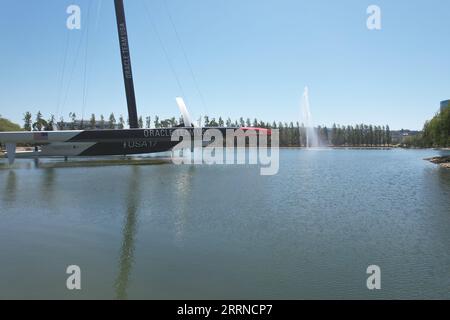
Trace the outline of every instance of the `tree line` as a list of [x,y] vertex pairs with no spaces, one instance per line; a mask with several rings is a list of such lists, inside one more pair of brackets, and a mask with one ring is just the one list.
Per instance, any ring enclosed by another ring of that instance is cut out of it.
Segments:
[[[318,137],[318,146],[350,146],[355,147],[389,146],[392,142],[392,137],[390,129],[388,125],[383,126],[362,124],[342,126],[342,125],[333,124],[331,128],[324,126],[319,126],[313,129]],[[129,122],[121,114],[117,119],[113,112],[106,118],[102,115],[98,118],[93,113],[88,121],[77,120],[77,115],[73,111],[69,115],[69,121],[66,121],[61,117],[58,122],[52,114],[47,121],[45,120],[40,110],[34,118],[30,112],[24,113],[24,130],[31,131],[76,130],[113,129],[124,129]],[[241,117],[237,120],[228,119],[203,116],[203,127],[255,127],[271,129],[279,129],[280,135],[280,146],[289,147],[298,147],[306,145],[306,134],[307,128],[298,122],[265,122],[260,120]],[[182,118],[176,118],[162,119],[158,116],[153,117],[149,116],[144,117],[140,116],[138,122],[140,128],[163,128],[174,127],[183,123]]]
[[[382,126],[361,124],[354,125],[340,125],[335,124],[330,128],[323,126],[319,126],[313,129],[318,138],[318,146],[326,147],[329,146],[352,147],[375,147],[390,146],[392,143],[392,136],[389,125]],[[280,131],[280,145],[293,147],[306,146],[307,133],[307,129],[303,124],[295,123],[279,123],[277,127]]]

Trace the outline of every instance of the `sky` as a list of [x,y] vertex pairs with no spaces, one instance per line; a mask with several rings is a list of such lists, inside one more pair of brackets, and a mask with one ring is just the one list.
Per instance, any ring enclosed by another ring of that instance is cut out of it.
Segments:
[[[138,111],[141,116],[180,117],[175,101],[176,96],[183,96],[194,119],[206,114],[211,117],[256,118],[266,121],[300,122],[300,102],[304,87],[308,85],[313,120],[316,125],[349,124],[363,123],[379,125],[389,124],[392,129],[421,129],[425,120],[432,118],[439,108],[439,102],[450,98],[450,1],[444,0],[338,0],[124,0],[127,19]],[[126,116],[127,110],[123,82],[113,0],[16,0],[12,1],[0,0],[2,4],[0,12],[0,115],[20,123],[26,110],[35,114],[40,110],[47,118],[51,114],[68,119],[69,113],[74,112],[81,118],[89,119],[92,113],[108,116],[112,112]],[[81,7],[81,30],[70,30],[66,27],[67,7],[73,4]],[[369,30],[366,25],[368,5],[378,5],[381,10],[381,30]]]

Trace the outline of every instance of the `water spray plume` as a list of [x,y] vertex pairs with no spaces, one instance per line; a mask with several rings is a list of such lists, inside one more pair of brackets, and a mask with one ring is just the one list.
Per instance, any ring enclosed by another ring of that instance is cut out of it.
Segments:
[[302,98],[301,105],[301,115],[302,121],[305,126],[305,135],[306,133],[305,146],[306,148],[313,147],[318,147],[318,141],[319,141],[317,133],[314,128],[314,125],[312,119],[309,100],[309,89],[306,85]]

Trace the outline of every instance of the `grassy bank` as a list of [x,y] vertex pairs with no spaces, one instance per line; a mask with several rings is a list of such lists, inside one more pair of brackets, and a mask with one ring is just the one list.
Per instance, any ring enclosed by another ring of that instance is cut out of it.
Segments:
[[0,118],[0,132],[19,131],[23,131],[23,129],[19,125],[12,122],[7,119],[3,118]]

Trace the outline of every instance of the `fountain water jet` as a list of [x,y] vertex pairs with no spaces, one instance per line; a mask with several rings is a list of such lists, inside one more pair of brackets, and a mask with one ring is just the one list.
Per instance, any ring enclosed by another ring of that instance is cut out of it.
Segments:
[[[305,145],[306,148],[313,147],[319,147],[319,139],[316,131],[313,124],[310,107],[309,98],[309,91],[308,87],[305,87],[301,103],[301,111],[302,121],[305,126],[305,132],[306,136]],[[301,145],[301,140],[300,143]]]

